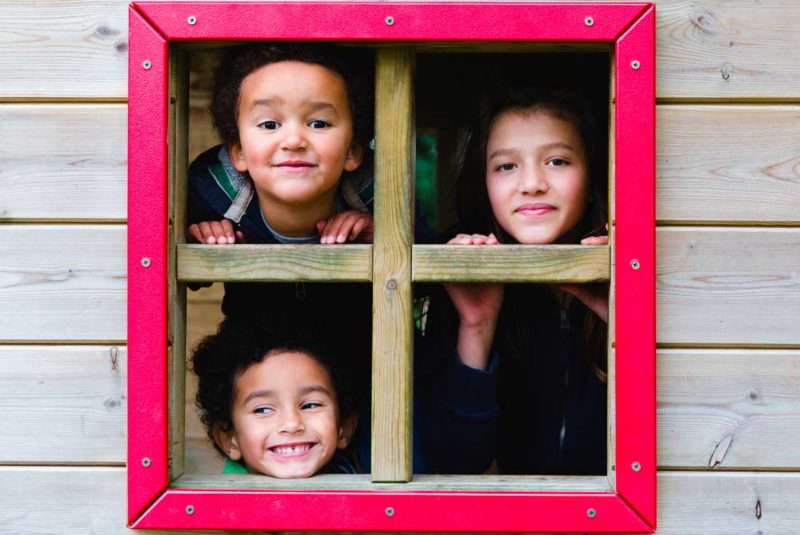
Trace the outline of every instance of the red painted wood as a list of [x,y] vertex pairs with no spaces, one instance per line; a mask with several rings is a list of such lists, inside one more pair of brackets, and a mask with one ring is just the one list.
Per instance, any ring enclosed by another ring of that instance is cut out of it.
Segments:
[[[129,302],[128,518],[135,528],[271,529],[275,530],[508,531],[652,532],[656,516],[654,232],[654,72],[654,9],[652,4],[398,4],[301,3],[295,4],[135,3],[130,14],[129,91]],[[278,39],[378,41],[485,41],[616,42],[616,230],[616,459],[617,494],[560,493],[380,492],[309,491],[285,492],[168,490],[167,397],[167,47],[171,41]],[[634,258],[641,264],[637,271],[629,266]],[[593,519],[586,514],[591,507],[598,513]],[[386,507],[394,507],[395,515],[386,516]],[[631,468],[635,461],[642,467],[638,472]],[[142,266],[142,258],[150,259],[149,267]],[[638,59],[640,69],[630,67]]]
[[[301,40],[401,41],[408,40],[449,41],[477,40],[485,41],[614,41],[648,5],[642,3],[628,4],[564,4],[394,3],[161,3],[137,2],[136,6],[171,40],[251,40],[256,39]],[[196,17],[196,24],[187,23],[190,16]],[[386,17],[393,17],[393,25],[386,24]],[[590,27],[585,21],[587,16],[594,20]]]
[[[167,466],[167,369],[166,365],[167,217],[166,177],[167,169],[167,42],[132,8],[129,13],[130,42],[129,53],[128,140],[128,516],[130,523],[158,497],[168,483]],[[149,268],[142,265],[142,258],[149,258]],[[150,61],[150,69],[143,68],[144,61]],[[144,457],[150,460],[149,466],[142,465]]]
[[[615,191],[616,213],[616,271],[616,473],[617,491],[652,527],[656,526],[656,448],[655,329],[655,29],[655,13],[652,7],[618,40],[616,48],[616,176]],[[630,264],[637,259],[640,267],[635,271]],[[639,463],[640,471],[633,470],[634,463]],[[638,69],[631,66],[636,60]]]
[[[145,529],[175,528],[180,529],[262,529],[268,525],[270,530],[401,531],[503,532],[653,532],[624,501],[614,494],[566,493],[396,492],[365,492],[297,491],[293,492],[169,490],[134,527]],[[595,509],[596,516],[589,517],[588,510]],[[392,508],[392,516],[387,515],[387,508]],[[187,514],[187,507],[191,507],[192,514]]]

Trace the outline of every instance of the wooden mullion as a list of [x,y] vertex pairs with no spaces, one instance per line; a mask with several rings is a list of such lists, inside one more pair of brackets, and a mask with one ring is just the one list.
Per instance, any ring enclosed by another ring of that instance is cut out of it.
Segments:
[[185,408],[186,310],[186,285],[177,279],[177,247],[185,241],[186,217],[188,153],[188,59],[185,53],[172,44],[169,54],[169,86],[168,141],[170,152],[168,160],[168,249],[167,292],[168,306],[167,339],[168,377],[169,383],[168,392],[169,436],[168,453],[169,479],[173,480],[183,474],[185,461]]
[[412,394],[413,332],[411,265],[411,250],[413,238],[413,154],[414,118],[413,95],[413,53],[408,49],[388,48],[378,51],[376,74],[376,134],[375,233],[373,251],[373,294],[372,433],[371,470],[373,482],[410,481],[412,473]]
[[550,245],[539,246],[533,245],[476,246],[443,245],[413,245],[413,281],[418,282],[483,282],[488,281],[503,282],[572,283],[600,282],[609,280],[609,250],[608,246]]
[[206,281],[235,282],[256,281],[267,282],[315,281],[350,282],[369,282],[372,277],[372,245],[316,245],[244,244],[232,246],[213,246],[198,244],[183,244],[178,246],[178,279],[184,282],[202,282]]

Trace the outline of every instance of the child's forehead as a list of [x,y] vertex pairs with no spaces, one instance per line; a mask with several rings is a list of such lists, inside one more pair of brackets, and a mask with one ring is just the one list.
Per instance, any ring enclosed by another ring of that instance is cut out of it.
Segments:
[[269,352],[258,362],[252,364],[240,372],[235,379],[236,390],[266,384],[273,385],[276,391],[286,390],[301,384],[319,383],[332,391],[333,387],[332,379],[328,370],[319,360],[309,352],[298,350],[277,349]]
[[256,83],[268,89],[272,87],[278,89],[284,86],[291,86],[293,82],[306,84],[311,83],[323,89],[328,89],[332,91],[346,91],[345,80],[338,72],[322,64],[293,60],[282,60],[263,64],[252,71],[242,80],[242,87]]

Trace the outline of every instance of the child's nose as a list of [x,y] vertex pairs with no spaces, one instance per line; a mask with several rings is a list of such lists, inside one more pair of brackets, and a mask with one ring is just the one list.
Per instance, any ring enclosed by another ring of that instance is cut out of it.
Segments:
[[533,193],[546,192],[549,188],[549,186],[545,172],[537,167],[526,167],[520,174],[518,185],[518,190],[523,193]]
[[288,433],[290,434],[302,432],[304,429],[304,425],[301,417],[298,411],[284,411],[279,430],[282,433]]
[[286,150],[296,150],[306,148],[306,140],[301,126],[299,125],[287,124],[283,129],[282,148]]

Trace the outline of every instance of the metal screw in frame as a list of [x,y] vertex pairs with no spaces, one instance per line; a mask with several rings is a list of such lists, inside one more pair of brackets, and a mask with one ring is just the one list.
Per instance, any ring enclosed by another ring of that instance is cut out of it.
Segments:
[[636,472],[642,471],[641,470],[641,464],[638,462],[633,462],[631,466],[632,470]]
[[149,70],[152,66],[152,64],[150,60],[145,60],[142,62],[142,66],[145,70]]
[[595,509],[593,508],[589,508],[586,513],[589,518],[595,518],[597,515],[597,513]]
[[145,257],[141,259],[141,265],[146,268],[150,267],[151,263],[151,260],[147,257]]
[[639,270],[641,266],[639,261],[637,259],[633,259],[632,261],[631,259],[630,265],[633,270]]
[[187,18],[187,23],[190,25],[195,25],[197,22],[197,18],[194,16],[192,15]]
[[191,515],[193,515],[195,511],[195,509],[193,505],[187,505],[185,509],[186,514]]
[[586,26],[591,26],[594,24],[594,20],[593,17],[587,16],[584,20]]
[[631,63],[631,67],[635,70],[637,70],[639,69],[641,65],[639,61],[637,60],[633,60]]
[[396,290],[397,288],[397,281],[393,279],[390,279],[387,283],[387,288],[390,290]]
[[151,464],[151,459],[148,457],[146,457],[141,460],[141,462],[142,466],[146,468],[150,466]]
[[394,516],[395,512],[394,508],[392,507],[387,507],[385,510],[385,512],[386,516],[390,517]]
[[395,20],[393,16],[387,16],[385,19],[385,21],[386,25],[391,26],[394,24]]

